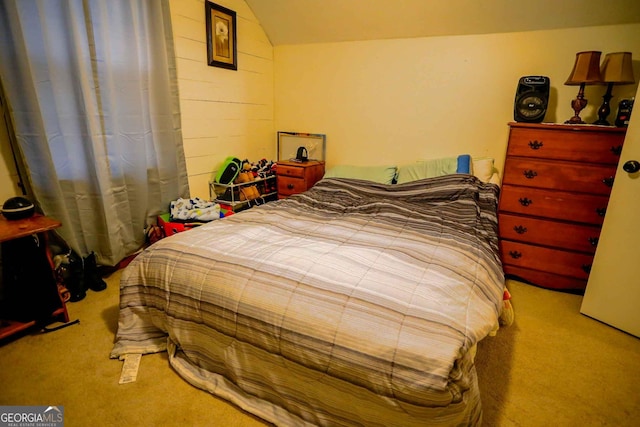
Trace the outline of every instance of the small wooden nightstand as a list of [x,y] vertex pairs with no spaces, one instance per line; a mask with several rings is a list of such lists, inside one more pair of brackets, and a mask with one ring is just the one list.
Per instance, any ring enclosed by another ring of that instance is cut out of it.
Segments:
[[[15,266],[4,263],[12,263],[23,258],[34,269],[45,268],[40,275],[45,281],[36,285],[32,283],[2,283],[7,287],[16,287],[31,285],[31,289],[36,289],[41,293],[29,296],[37,307],[50,307],[51,311],[43,314],[40,320],[43,326],[58,320],[62,322],[70,322],[65,302],[60,294],[53,271],[53,264],[47,241],[47,232],[61,226],[61,222],[45,216],[36,214],[30,218],[9,221],[0,215],[0,241],[3,251],[3,270]],[[38,319],[25,318],[20,320],[8,319],[0,319],[0,340],[38,324]],[[20,249],[20,245],[14,246],[18,239],[29,239],[35,236],[39,242],[39,249],[36,253],[22,254],[13,252]],[[29,257],[40,257],[39,259],[27,258]],[[4,290],[9,294],[9,289]]]
[[281,199],[299,193],[306,191],[324,176],[325,170],[325,161],[290,162],[292,161],[281,161],[277,163],[276,172],[277,176],[278,198]]

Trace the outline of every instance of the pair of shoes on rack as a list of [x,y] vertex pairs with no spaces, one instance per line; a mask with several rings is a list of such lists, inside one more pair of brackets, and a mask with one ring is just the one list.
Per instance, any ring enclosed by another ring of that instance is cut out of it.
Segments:
[[98,292],[106,289],[107,285],[98,273],[98,268],[96,258],[94,252],[84,258],[77,255],[74,251],[70,251],[68,258],[68,273],[66,278],[67,284],[67,288],[70,294],[69,301],[74,302],[80,301],[86,297],[86,291],[89,289],[93,291]]

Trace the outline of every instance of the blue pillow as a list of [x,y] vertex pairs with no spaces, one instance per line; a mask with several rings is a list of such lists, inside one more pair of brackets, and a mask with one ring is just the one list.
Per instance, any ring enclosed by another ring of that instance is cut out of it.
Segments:
[[459,155],[457,158],[457,168],[456,173],[466,174],[470,174],[471,172],[471,156],[467,154],[462,154],[464,155]]

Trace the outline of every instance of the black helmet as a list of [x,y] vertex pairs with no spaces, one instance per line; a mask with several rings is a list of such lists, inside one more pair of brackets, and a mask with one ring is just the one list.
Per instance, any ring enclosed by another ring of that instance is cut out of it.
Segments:
[[7,199],[4,203],[2,209],[2,213],[6,219],[11,220],[16,220],[30,217],[34,214],[35,208],[34,204],[30,201],[23,197],[18,196]]

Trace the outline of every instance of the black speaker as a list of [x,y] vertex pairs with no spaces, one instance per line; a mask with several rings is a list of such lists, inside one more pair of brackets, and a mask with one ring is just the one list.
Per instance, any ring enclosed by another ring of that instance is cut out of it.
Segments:
[[539,123],[543,121],[547,109],[549,96],[550,84],[549,78],[545,76],[524,76],[519,79],[515,97],[514,110],[514,120],[518,122]]

